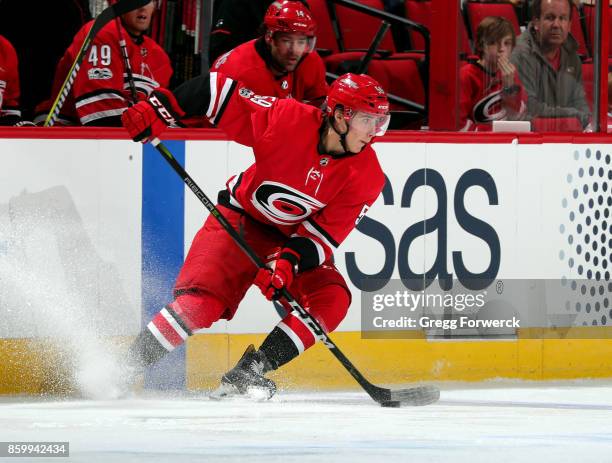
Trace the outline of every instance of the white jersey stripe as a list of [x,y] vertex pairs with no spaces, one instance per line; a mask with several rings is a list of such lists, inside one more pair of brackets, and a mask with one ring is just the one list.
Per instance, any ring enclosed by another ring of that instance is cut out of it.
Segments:
[[321,241],[331,249],[333,249],[337,246],[335,246],[322,234],[313,226],[307,221],[302,222],[302,223],[308,232],[320,239]]
[[240,175],[234,175],[227,183],[228,191],[229,189],[230,193],[233,191],[235,186],[237,182],[240,177]]
[[[148,95],[149,95],[159,86],[155,86],[140,82],[134,82],[134,85],[137,90],[141,90],[142,91]],[[130,85],[131,84],[127,83],[123,85],[125,90],[130,90]]]
[[325,263],[325,252],[322,246],[315,240],[309,238],[311,242],[313,242],[317,250],[318,254],[319,261],[319,265],[323,264],[324,261]]
[[158,329],[153,323],[152,321],[146,326],[149,330],[165,349],[169,351],[173,351],[174,350],[174,346],[164,337]]
[[116,99],[124,101],[126,100],[123,97],[114,93],[103,93],[84,99],[80,100],[75,103],[75,108],[79,108],[88,104],[95,103],[102,100],[111,99]]
[[240,203],[230,194],[229,199],[229,201],[231,205],[240,209],[244,209]]
[[304,346],[302,341],[299,337],[291,328],[281,321],[277,325],[281,330],[285,332],[295,345],[297,349],[300,354],[304,352]]
[[81,118],[81,123],[84,124],[103,118],[121,115],[128,107],[110,110],[102,111],[90,114]]
[[16,116],[21,117],[21,111],[17,109],[3,109],[5,110],[0,110],[0,114],[1,114],[4,116]]
[[206,114],[207,118],[211,118],[213,110],[215,106],[216,102],[217,88],[216,84],[217,78],[217,72],[210,72],[210,100],[208,109]]
[[188,338],[188,335],[184,330],[177,322],[172,315],[168,312],[166,308],[164,307],[160,312],[161,314],[171,326],[184,341]]
[[217,109],[215,115],[212,119],[210,119],[211,123],[216,123],[216,120],[219,113],[219,110],[223,107],[225,100],[227,97],[233,83],[232,79],[227,78],[225,82],[221,91],[221,94],[219,98],[219,101],[217,105]]
[[[160,85],[157,81],[144,75],[140,74],[133,74],[132,76],[136,82],[137,81],[139,80],[150,84],[151,85],[155,87],[159,87]],[[123,73],[124,80],[129,78],[128,73]]]

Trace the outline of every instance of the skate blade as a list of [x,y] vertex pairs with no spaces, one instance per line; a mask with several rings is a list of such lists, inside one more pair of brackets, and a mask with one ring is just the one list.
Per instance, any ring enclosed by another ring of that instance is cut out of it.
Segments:
[[240,393],[234,385],[222,383],[218,388],[209,394],[208,398],[215,401],[230,400],[243,400],[253,402],[261,402],[269,400],[273,394],[268,390],[264,388],[253,387],[249,387],[245,393]]
[[233,385],[229,384],[221,383],[219,387],[210,393],[208,397],[212,400],[218,401],[230,398],[235,396],[239,394],[238,390]]

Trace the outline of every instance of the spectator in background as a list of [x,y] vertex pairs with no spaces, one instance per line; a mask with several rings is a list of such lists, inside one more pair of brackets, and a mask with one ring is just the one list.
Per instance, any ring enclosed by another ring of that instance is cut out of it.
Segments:
[[532,7],[532,20],[527,30],[522,33],[512,54],[511,61],[517,67],[519,75],[528,95],[528,110],[530,117],[539,119],[532,121],[535,129],[551,130],[585,129],[589,124],[591,115],[582,83],[582,74],[581,61],[577,53],[578,44],[569,32],[571,17],[571,0],[534,0]]
[[510,61],[510,55],[516,43],[516,38],[513,26],[507,19],[495,16],[483,18],[477,29],[475,48],[480,60],[463,65],[460,71],[460,126],[462,131],[475,130],[491,130],[491,121],[502,120],[522,120],[526,113],[526,95],[518,78],[518,74],[515,67]]
[[32,120],[35,106],[45,99],[49,98],[56,64],[70,43],[75,34],[90,17],[87,0],[55,0],[51,1],[31,0],[0,0],[0,32],[14,47],[18,56],[21,93],[20,101],[23,119]]
[[265,31],[263,36],[245,43],[219,57],[211,68],[211,72],[219,71],[235,80],[241,81],[246,86],[260,95],[273,96],[280,98],[292,98],[318,106],[322,104],[327,93],[327,86],[325,80],[325,67],[321,58],[314,49],[316,25],[308,8],[302,3],[298,1],[283,0],[273,3],[268,9],[264,18]]
[[[170,61],[165,51],[154,41],[143,33],[149,29],[156,2],[152,1],[147,5],[121,16],[121,33],[116,21],[112,21],[101,30],[93,40],[58,119],[58,124],[121,127],[121,115],[132,99],[130,83],[120,45],[120,38],[125,38],[138,100],[147,98],[156,87],[168,87],[172,73]],[[47,116],[58,93],[93,22],[88,22],[77,34],[57,66],[51,98],[37,108],[36,124],[42,124]]]
[[0,35],[0,125],[4,126],[17,124],[21,119],[21,113],[19,105],[20,87],[18,68],[18,59],[15,50],[11,44],[7,39]]

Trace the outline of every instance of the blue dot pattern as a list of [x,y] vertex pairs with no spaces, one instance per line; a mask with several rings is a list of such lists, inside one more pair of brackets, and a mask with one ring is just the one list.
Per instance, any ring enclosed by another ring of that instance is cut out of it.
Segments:
[[612,206],[612,160],[610,154],[605,154],[598,150],[586,149],[584,153],[575,150],[574,156],[577,166],[574,172],[567,173],[566,180],[569,185],[569,196],[562,199],[561,203],[567,222],[560,224],[559,228],[567,247],[559,251],[559,259],[565,263],[567,270],[574,278],[563,275],[562,282],[565,286],[569,280],[572,289],[583,295],[582,301],[574,304],[566,303],[566,310],[579,314],[582,326],[601,326],[612,325],[612,284],[610,276],[610,267],[612,267],[612,221],[610,217]]

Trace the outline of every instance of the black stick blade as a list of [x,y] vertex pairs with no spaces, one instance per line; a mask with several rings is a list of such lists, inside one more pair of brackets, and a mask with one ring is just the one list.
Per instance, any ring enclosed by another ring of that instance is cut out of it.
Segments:
[[[390,393],[391,397],[389,402],[399,402],[401,406],[422,406],[431,404],[438,401],[440,396],[440,390],[434,386],[419,386],[410,388],[397,390],[391,390]],[[397,406],[395,405],[386,405],[389,406]]]

